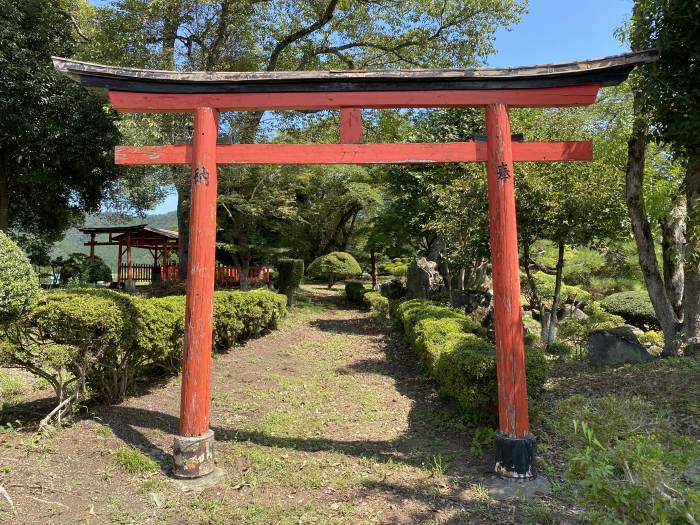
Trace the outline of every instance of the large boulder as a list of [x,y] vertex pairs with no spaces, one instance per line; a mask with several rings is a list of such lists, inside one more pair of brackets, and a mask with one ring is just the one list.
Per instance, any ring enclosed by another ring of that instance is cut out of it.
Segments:
[[654,359],[653,355],[649,353],[645,347],[640,344],[638,340],[633,334],[627,333],[616,333],[612,330],[601,330],[593,332],[589,335],[588,342],[588,357],[590,365],[599,366],[615,366],[627,363],[633,363],[650,360]]
[[437,269],[437,263],[430,261],[423,257],[413,260],[408,269],[406,286],[407,288],[407,298],[412,299],[428,299],[439,293],[444,287],[443,279]]
[[390,281],[381,283],[378,287],[378,291],[384,296],[390,299],[401,299],[405,297],[406,293],[406,288],[404,284],[399,280],[394,279]]
[[491,304],[492,295],[489,291],[459,290],[452,290],[450,293],[450,302],[453,307],[458,308],[463,308],[467,314],[474,312],[478,307],[487,307]]

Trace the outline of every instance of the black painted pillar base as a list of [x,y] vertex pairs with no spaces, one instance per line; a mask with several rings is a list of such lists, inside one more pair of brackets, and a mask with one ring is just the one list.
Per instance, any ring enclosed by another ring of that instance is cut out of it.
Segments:
[[522,438],[515,438],[504,436],[499,432],[496,432],[495,439],[495,472],[502,477],[512,479],[532,479],[536,477],[535,461],[536,445],[535,438],[531,433]]

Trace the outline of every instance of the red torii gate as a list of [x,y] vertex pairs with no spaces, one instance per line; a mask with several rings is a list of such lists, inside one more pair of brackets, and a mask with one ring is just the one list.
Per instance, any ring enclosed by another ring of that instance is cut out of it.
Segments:
[[[209,428],[211,377],[211,354],[216,224],[217,164],[360,164],[387,163],[487,162],[498,385],[499,429],[496,438],[496,472],[510,478],[530,478],[534,476],[535,441],[529,426],[525,373],[513,169],[513,161],[568,161],[593,159],[591,142],[512,142],[508,108],[580,106],[594,104],[600,86],[618,84],[626,78],[633,67],[656,59],[655,52],[642,52],[586,61],[507,69],[220,73],[203,72],[185,73],[117,68],[54,57],[55,69],[75,79],[89,89],[106,91],[114,109],[123,112],[194,112],[193,144],[149,147],[116,147],[116,164],[133,165],[191,164],[192,170],[185,341],[179,431],[174,444],[174,475],[191,478],[205,475],[213,471],[213,433]],[[440,144],[362,144],[361,108],[416,108],[421,107],[481,107],[485,109],[487,141]],[[340,110],[340,144],[217,144],[219,111],[318,110]]]

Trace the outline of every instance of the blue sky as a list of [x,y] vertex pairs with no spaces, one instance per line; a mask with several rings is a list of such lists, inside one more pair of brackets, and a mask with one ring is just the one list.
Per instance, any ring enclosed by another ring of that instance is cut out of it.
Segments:
[[[627,47],[620,44],[613,35],[614,30],[622,25],[630,16],[633,0],[586,0],[582,2],[575,2],[571,0],[529,0],[529,12],[523,18],[521,23],[509,31],[501,30],[497,32],[495,44],[497,53],[488,59],[488,65],[496,67],[538,64],[583,59],[622,53],[628,51]],[[163,213],[176,209],[176,195],[171,195],[151,213]]]

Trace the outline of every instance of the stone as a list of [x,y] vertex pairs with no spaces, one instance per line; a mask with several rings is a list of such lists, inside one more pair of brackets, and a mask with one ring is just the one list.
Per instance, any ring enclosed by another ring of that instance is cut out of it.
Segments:
[[550,495],[551,489],[549,482],[544,476],[538,475],[536,478],[524,480],[510,479],[502,478],[498,476],[493,476],[483,482],[490,496],[495,500],[500,501],[509,500],[515,498],[541,497]]
[[407,290],[406,296],[410,299],[428,299],[439,293],[444,287],[443,279],[437,269],[437,262],[428,261],[424,256],[413,260],[408,269],[406,286]]
[[580,309],[574,306],[566,306],[563,310],[561,317],[561,319],[570,318],[577,320],[583,320],[588,318],[589,316],[584,312]]
[[644,346],[642,346],[634,335],[626,335],[613,332],[609,330],[599,330],[590,334],[588,340],[588,357],[590,365],[599,366],[615,366],[627,363],[633,363],[655,359]]
[[450,293],[450,302],[453,307],[458,308],[464,308],[466,314],[468,314],[473,312],[480,307],[488,307],[491,302],[492,295],[489,291],[467,290],[452,290]]
[[400,299],[406,296],[406,288],[402,282],[398,280],[392,280],[387,282],[381,283],[378,291],[384,296],[390,299]]
[[629,324],[625,324],[614,328],[608,329],[608,332],[618,335],[630,337],[639,342],[638,338],[644,334],[643,330]]

